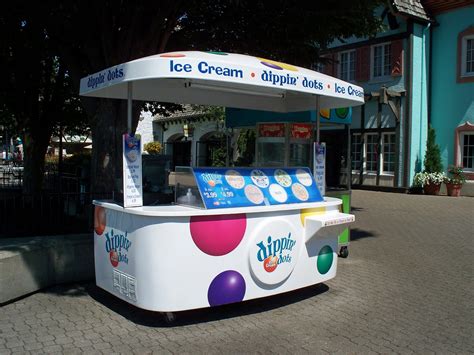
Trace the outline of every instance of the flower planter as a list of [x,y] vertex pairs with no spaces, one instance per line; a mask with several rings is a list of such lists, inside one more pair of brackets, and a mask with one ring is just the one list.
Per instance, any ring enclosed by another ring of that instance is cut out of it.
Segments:
[[447,191],[448,196],[459,197],[461,192],[462,184],[448,183],[446,183]]
[[423,188],[424,193],[428,195],[439,195],[441,184],[429,183],[427,184],[425,184]]

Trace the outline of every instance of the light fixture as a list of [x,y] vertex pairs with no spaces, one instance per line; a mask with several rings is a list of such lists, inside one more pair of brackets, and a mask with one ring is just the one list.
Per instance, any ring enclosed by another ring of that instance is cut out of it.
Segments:
[[240,94],[258,96],[277,98],[284,98],[285,95],[282,93],[276,93],[259,91],[236,88],[229,87],[217,86],[208,84],[194,83],[188,82],[184,84],[185,88],[192,88],[223,92]]

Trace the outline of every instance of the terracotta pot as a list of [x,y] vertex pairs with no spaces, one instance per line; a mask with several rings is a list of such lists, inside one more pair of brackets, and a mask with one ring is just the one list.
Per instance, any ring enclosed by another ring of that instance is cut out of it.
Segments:
[[430,195],[439,195],[441,184],[437,184],[432,183],[424,185],[423,190],[425,194]]
[[448,196],[459,197],[461,192],[462,184],[460,184],[446,183],[447,191]]

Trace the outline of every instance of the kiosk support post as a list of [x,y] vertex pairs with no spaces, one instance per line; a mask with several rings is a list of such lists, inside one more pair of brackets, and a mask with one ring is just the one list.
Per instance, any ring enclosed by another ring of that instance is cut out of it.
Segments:
[[133,89],[132,82],[128,82],[127,85],[127,129],[128,133],[132,133],[132,105]]
[[319,143],[320,143],[320,121],[319,117],[320,111],[320,100],[319,96],[316,96],[316,142]]

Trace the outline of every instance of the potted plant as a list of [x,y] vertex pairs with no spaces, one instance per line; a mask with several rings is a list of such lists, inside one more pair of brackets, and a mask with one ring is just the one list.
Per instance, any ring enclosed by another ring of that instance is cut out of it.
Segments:
[[448,196],[459,197],[461,190],[462,186],[466,181],[464,173],[463,168],[459,166],[449,166],[448,172],[450,176],[445,178],[445,183],[447,188],[447,192]]

